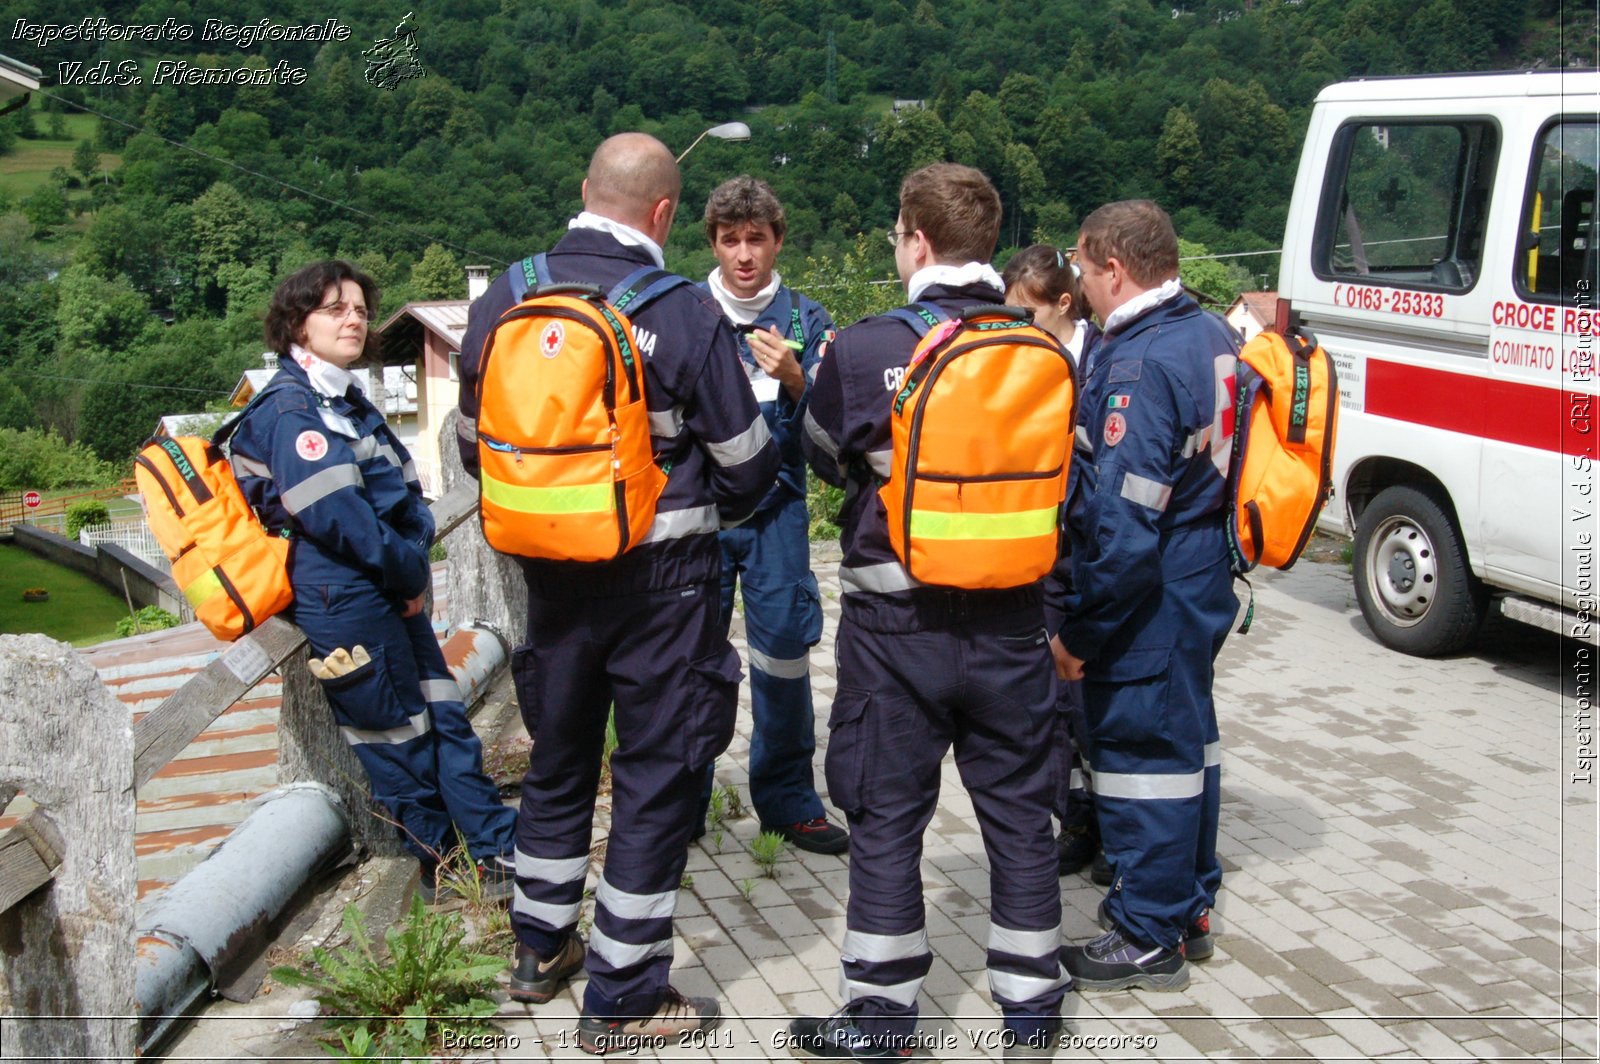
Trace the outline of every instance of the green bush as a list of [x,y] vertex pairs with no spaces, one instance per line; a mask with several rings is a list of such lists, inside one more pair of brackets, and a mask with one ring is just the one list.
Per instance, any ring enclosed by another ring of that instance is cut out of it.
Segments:
[[116,635],[120,638],[175,627],[182,623],[180,618],[158,606],[151,605],[142,608],[132,615],[119,620],[116,625]]
[[66,537],[76,541],[81,530],[86,527],[109,524],[111,520],[110,512],[105,502],[101,500],[84,500],[70,505],[66,512]]

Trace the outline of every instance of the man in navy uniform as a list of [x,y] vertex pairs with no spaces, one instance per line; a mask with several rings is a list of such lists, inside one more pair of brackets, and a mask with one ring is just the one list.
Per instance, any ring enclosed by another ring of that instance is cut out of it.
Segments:
[[704,283],[740,335],[741,357],[767,424],[784,458],[778,480],[749,521],[722,533],[721,619],[730,624],[736,582],[742,591],[750,671],[753,725],[749,764],[749,793],[763,831],[778,833],[798,847],[816,853],[844,853],[849,834],[827,820],[813,778],[814,720],[809,671],[809,649],[821,639],[822,618],[818,585],[810,569],[805,463],[800,441],[809,378],[815,373],[822,345],[833,335],[833,320],[819,304],[785,286],[773,268],[787,229],[783,207],[768,184],[745,174],[723,183],[709,195],[704,217],[707,236],[719,264]]
[[1116,876],[1100,915],[1106,935],[1064,954],[1078,989],[1181,989],[1189,983],[1185,955],[1196,960],[1211,954],[1208,914],[1221,880],[1216,844],[1220,798],[1220,745],[1212,695],[1213,665],[1236,611],[1225,530],[1228,511],[1226,477],[1232,442],[1235,347],[1228,326],[1200,309],[1178,283],[1178,242],[1169,217],[1151,201],[1124,201],[1103,206],[1085,219],[1077,245],[1084,289],[1104,324],[1105,336],[1080,404],[1078,443],[1092,447],[1092,460],[1076,463],[1081,504],[1069,515],[1074,579],[1062,629],[1051,645],[1064,676],[1083,679],[1096,795],[1106,854]]
[[[597,886],[578,1045],[592,1053],[627,1047],[632,1039],[707,1029],[719,1020],[716,1001],[685,997],[668,985],[674,909],[704,772],[732,737],[741,669],[718,616],[719,528],[747,519],[774,483],[780,456],[741,367],[735,334],[708,293],[680,282],[633,315],[637,347],[646,357],[647,400],[656,461],[668,473],[652,528],[639,544],[609,563],[521,561],[528,590],[528,635],[518,687],[525,724],[536,737],[523,785],[517,832],[517,888],[511,921],[517,938],[510,992],[515,1000],[544,1003],[585,963],[577,933],[608,712],[613,706],[619,745],[611,758],[613,807],[606,862]],[[660,266],[682,185],[672,154],[652,136],[627,132],[606,140],[594,153],[583,187],[584,210],[536,269],[555,282],[613,286],[644,267]],[[497,278],[472,306],[461,355],[461,451],[468,468],[476,470],[477,375],[485,340],[495,323],[535,281],[515,266]]]
[[891,403],[921,335],[969,307],[1003,304],[1002,278],[989,266],[1001,223],[1001,201],[987,177],[970,167],[942,162],[913,172],[900,187],[900,214],[890,237],[910,305],[844,329],[821,359],[805,419],[807,456],[820,476],[847,489],[842,512],[842,618],[837,639],[838,680],[825,765],[831,800],[846,813],[850,829],[850,886],[842,961],[845,1006],[833,1016],[798,1018],[789,1027],[793,1048],[816,1057],[909,1057],[916,1045],[917,995],[931,964],[920,867],[923,833],[937,806],[942,758],[951,747],[979,823],[991,869],[991,924],[988,942],[989,984],[1015,1048],[1047,1053],[1059,1028],[1060,1001],[1071,984],[1060,963],[1060,897],[1051,810],[1055,678],[1046,641],[1040,583],[1000,591],[928,587],[912,578],[889,544],[885,508],[877,491],[892,469]]

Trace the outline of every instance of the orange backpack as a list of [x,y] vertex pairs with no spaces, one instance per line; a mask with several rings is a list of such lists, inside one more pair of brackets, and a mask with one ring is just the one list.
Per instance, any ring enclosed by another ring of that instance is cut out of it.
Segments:
[[1076,382],[1070,357],[1054,338],[1032,324],[1028,310],[987,304],[967,308],[953,321],[932,303],[891,311],[923,336],[910,359],[904,384],[892,401],[893,463],[889,480],[880,488],[892,547],[913,578],[924,583],[969,589],[1017,587],[1039,579],[1049,572],[1059,557],[1060,509],[1065,498],[1076,423]]
[[520,263],[522,300],[500,317],[486,340],[480,365],[478,434],[482,525],[486,541],[500,552],[531,558],[592,562],[614,559],[638,543],[649,532],[667,475],[654,462],[645,393],[645,369],[626,310],[634,312],[687,279],[649,266],[631,274],[609,292],[595,285],[551,284],[544,254]]
[[289,539],[267,533],[246,500],[220,447],[243,419],[242,413],[210,439],[189,436],[152,438],[135,458],[135,477],[143,499],[149,526],[172,565],[172,575],[197,617],[219,640],[234,641],[286,607],[294,600],[287,570]]
[[1322,507],[1332,493],[1331,470],[1340,405],[1335,364],[1308,330],[1298,329],[1286,335],[1264,330],[1240,350],[1235,409],[1235,431],[1228,483],[1234,518],[1228,525],[1234,570],[1241,575],[1261,564],[1285,570],[1295,563],[1309,540]]

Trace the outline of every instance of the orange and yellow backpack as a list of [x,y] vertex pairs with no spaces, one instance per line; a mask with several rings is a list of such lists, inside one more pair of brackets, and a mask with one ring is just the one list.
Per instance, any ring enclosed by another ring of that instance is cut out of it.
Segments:
[[645,365],[627,312],[634,312],[687,279],[650,266],[636,271],[610,290],[591,285],[551,283],[545,256],[539,254],[518,264],[524,298],[498,319],[485,343],[480,364],[478,438],[482,526],[487,543],[501,552],[529,558],[592,562],[612,560],[639,543],[650,529],[666,476],[654,460],[646,403]]
[[1291,329],[1287,335],[1264,330],[1240,349],[1235,406],[1235,431],[1228,483],[1234,519],[1227,524],[1234,571],[1242,576],[1259,565],[1288,570],[1306,547],[1322,507],[1332,493],[1331,471],[1340,405],[1335,364],[1308,330]]
[[1032,324],[1028,310],[995,305],[970,306],[952,320],[933,304],[916,304],[891,313],[922,333],[892,407],[893,462],[890,477],[878,492],[886,508],[890,544],[913,578],[923,583],[970,589],[1019,587],[1039,579],[1049,572],[1058,558],[1061,508],[1065,497],[1076,423],[1076,382],[1070,357],[1052,336]]
[[219,639],[234,641],[292,603],[293,595],[287,571],[289,539],[267,533],[246,500],[221,447],[242,419],[241,414],[208,440],[197,436],[157,437],[147,442],[135,459],[135,477],[143,499],[149,527],[171,563],[173,578],[203,624]]

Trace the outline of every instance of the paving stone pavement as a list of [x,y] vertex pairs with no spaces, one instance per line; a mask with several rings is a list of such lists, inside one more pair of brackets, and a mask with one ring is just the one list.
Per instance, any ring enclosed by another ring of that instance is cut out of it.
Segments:
[[[1221,852],[1227,876],[1212,920],[1218,946],[1181,993],[1069,994],[1070,1031],[1083,1039],[1060,1055],[1101,1059],[1596,1059],[1597,965],[1596,793],[1566,780],[1572,742],[1562,701],[1560,649],[1555,637],[1505,621],[1493,621],[1472,653],[1437,662],[1405,657],[1376,645],[1361,621],[1343,565],[1304,564],[1256,579],[1256,618],[1250,634],[1231,638],[1218,664],[1217,695],[1224,747]],[[687,993],[715,995],[732,1017],[706,1044],[641,1051],[645,1057],[733,1060],[789,1056],[778,1035],[791,1015],[835,1010],[848,869],[844,858],[788,851],[767,879],[747,851],[758,827],[746,816],[716,829],[692,849],[678,911],[674,982]],[[922,991],[922,1034],[936,1060],[986,1059],[1000,1054],[984,1041],[1000,1028],[984,971],[989,871],[969,802],[948,758],[939,810],[926,836],[923,869],[934,964]],[[505,1043],[489,1060],[571,1058],[581,981],[547,1006],[502,1008]],[[836,547],[822,544],[814,556],[828,622],[812,662],[818,717],[818,785],[833,681],[833,637],[839,613]],[[1102,893],[1081,875],[1062,879],[1065,939],[1078,943],[1098,933],[1092,920]],[[719,765],[719,780],[744,791],[749,722],[747,686],[739,734]]]
[[[1570,783],[1572,705],[1562,705],[1560,644],[1554,637],[1507,621],[1493,621],[1470,653],[1437,662],[1407,657],[1380,648],[1361,622],[1345,567],[1304,562],[1293,571],[1258,577],[1253,631],[1230,639],[1218,664],[1217,697],[1224,750],[1221,852],[1226,875],[1213,920],[1217,953],[1193,969],[1187,991],[1068,994],[1069,1033],[1078,1038],[1060,1059],[1597,1060],[1597,807],[1594,786]],[[728,1061],[789,1057],[780,1035],[791,1015],[835,1010],[848,873],[846,858],[787,851],[767,879],[747,850],[758,829],[749,815],[718,826],[692,848],[677,911],[673,981],[686,993],[715,995],[731,1018],[703,1043],[638,1051],[636,1057]],[[925,1059],[995,1059],[999,1019],[985,979],[988,869],[969,801],[948,758],[939,810],[926,836],[923,869],[933,966],[920,995]],[[545,1006],[503,1005],[499,1046],[464,1053],[463,1060],[589,1059],[573,1046],[582,979]],[[828,622],[811,662],[818,714],[818,785],[833,681],[833,636],[838,620],[837,546],[826,543],[813,554]],[[1101,892],[1082,875],[1061,880],[1066,942],[1091,938]],[[719,779],[744,793],[749,724],[747,686],[739,734],[719,765]]]

